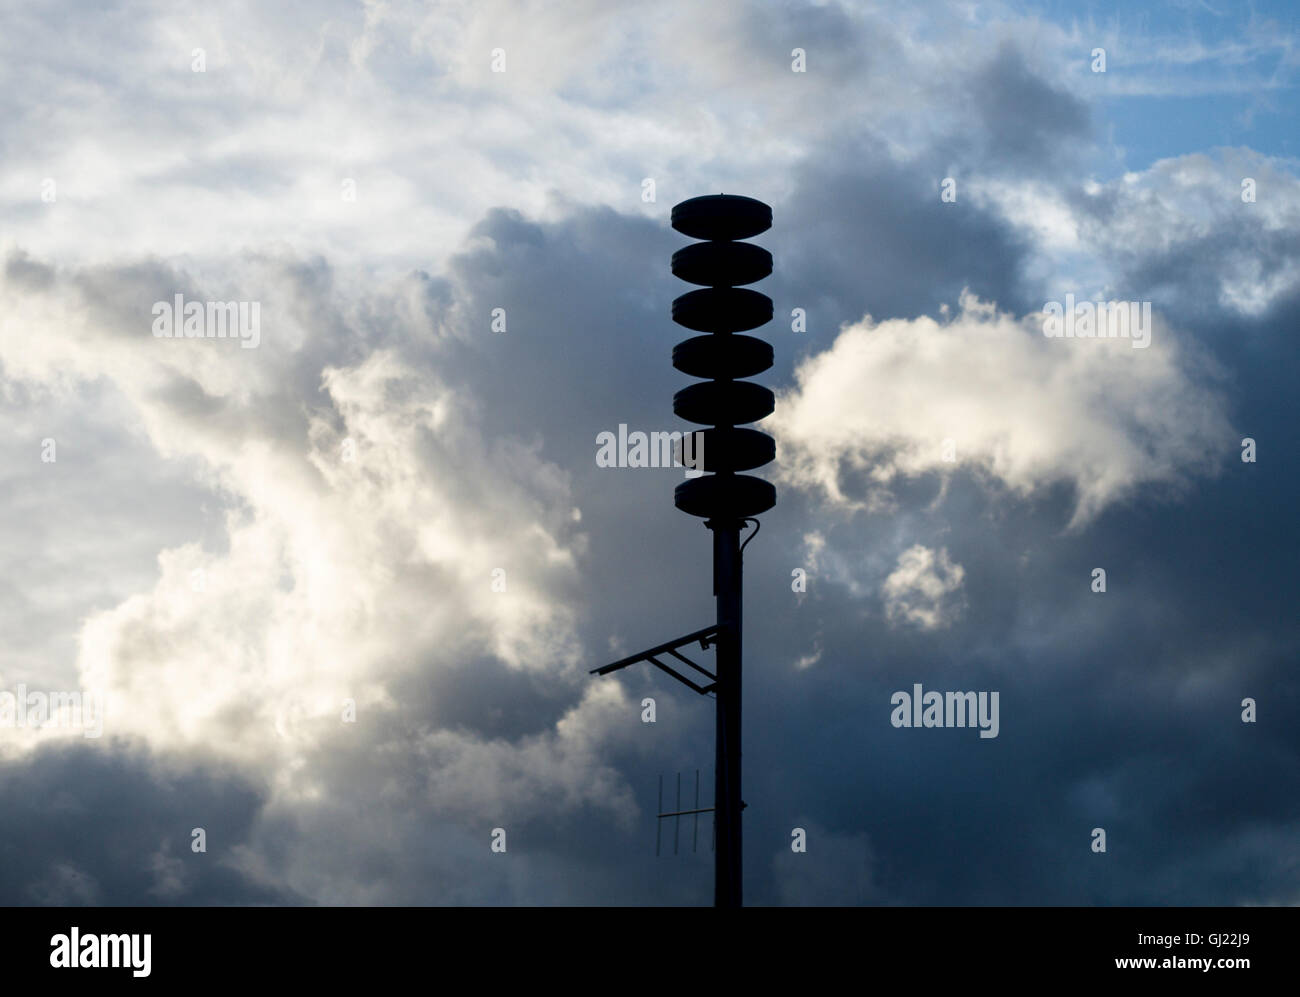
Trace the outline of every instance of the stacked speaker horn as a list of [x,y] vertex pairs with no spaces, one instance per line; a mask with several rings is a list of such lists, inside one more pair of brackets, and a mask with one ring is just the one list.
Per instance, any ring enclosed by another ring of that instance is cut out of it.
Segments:
[[769,510],[775,503],[775,489],[771,483],[742,472],[760,467],[775,459],[774,439],[744,424],[760,421],[774,411],[774,395],[769,389],[745,379],[769,369],[774,362],[771,344],[744,333],[772,320],[773,302],[764,294],[744,287],[770,275],[773,259],[766,249],[745,241],[771,228],[771,207],[752,198],[721,194],[692,198],[673,207],[671,221],[675,230],[698,241],[672,254],[672,274],[701,288],[679,296],[671,305],[674,322],[701,333],[674,346],[672,366],[688,375],[708,379],[677,391],[672,402],[676,416],[711,428],[693,432],[693,467],[708,473],[677,485],[674,505],[688,514],[709,519],[740,520]]

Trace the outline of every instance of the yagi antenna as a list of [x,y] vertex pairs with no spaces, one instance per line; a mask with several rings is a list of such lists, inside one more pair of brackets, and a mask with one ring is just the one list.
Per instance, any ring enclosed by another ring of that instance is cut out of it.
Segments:
[[[698,829],[699,815],[703,813],[715,813],[715,808],[711,807],[703,808],[699,807],[700,797],[700,771],[695,769],[695,809],[681,810],[681,772],[676,773],[677,810],[672,812],[663,812],[663,775],[659,775],[658,808],[656,819],[656,858],[661,854],[661,842],[662,820],[671,818],[675,819],[674,828],[673,854],[677,856],[680,824],[680,818],[684,816],[694,816],[692,836],[692,853],[696,852],[698,845]],[[716,822],[710,845],[711,850],[715,847],[716,839]]]

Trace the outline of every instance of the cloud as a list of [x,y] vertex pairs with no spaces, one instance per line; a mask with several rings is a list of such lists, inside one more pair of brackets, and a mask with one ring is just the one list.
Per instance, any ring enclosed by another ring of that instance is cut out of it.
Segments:
[[1060,481],[1072,486],[1077,497],[1069,525],[1077,529],[1110,504],[1133,497],[1142,487],[1177,486],[1194,474],[1212,472],[1234,443],[1221,396],[1205,379],[1205,371],[1169,326],[1157,322],[1151,347],[1136,351],[1123,339],[1070,340],[1044,337],[1041,313],[1018,319],[966,294],[953,316],[875,322],[870,316],[843,329],[831,348],[804,361],[795,372],[796,387],[781,394],[771,423],[779,442],[779,476],[790,485],[818,490],[833,507],[883,509],[894,503],[893,488],[904,479],[965,469],[1023,498]]
[[886,578],[882,588],[885,604],[886,618],[892,622],[905,622],[928,630],[949,625],[953,615],[961,611],[961,600],[950,598],[960,592],[964,575],[962,565],[951,563],[947,550],[942,548],[937,552],[918,544],[909,548],[900,555],[895,570]]
[[1032,71],[1020,50],[1008,41],[1001,45],[995,57],[972,81],[971,89],[983,126],[981,131],[988,146],[985,155],[997,159],[1001,168],[1044,168],[1066,157],[1088,131],[1089,119],[1087,106],[1070,92],[1053,86]]
[[[24,258],[14,261],[4,290],[13,307],[0,339],[0,355],[17,383],[40,385],[47,376],[75,400],[77,379],[111,378],[156,451],[187,461],[221,511],[215,537],[161,547],[150,584],[88,615],[80,629],[74,675],[61,683],[106,697],[102,752],[133,744],[182,758],[210,760],[264,781],[270,818],[323,796],[354,795],[354,776],[408,781],[416,807],[431,807],[452,822],[506,821],[515,828],[536,816],[593,808],[625,823],[638,809],[606,754],[620,744],[620,718],[633,713],[618,684],[586,682],[573,607],[557,594],[575,589],[585,544],[568,473],[540,456],[538,441],[482,431],[475,416],[481,402],[418,358],[425,314],[409,308],[406,281],[374,295],[359,311],[383,310],[388,339],[354,359],[355,299],[331,302],[330,272],[277,260],[243,260],[242,273],[275,305],[261,349],[220,352],[225,341],[157,341],[143,321],[149,303],[192,279],[162,266],[58,269]],[[0,747],[14,763],[79,730],[0,728]],[[40,893],[47,900],[104,897],[71,867]],[[491,677],[511,723],[473,717],[484,678],[464,679],[467,668]],[[171,854],[155,856],[161,900],[186,896]],[[533,680],[544,676],[547,692],[521,711],[510,706]],[[82,472],[64,443],[67,474]],[[320,330],[310,341],[299,335],[300,321]],[[148,496],[139,496],[138,514],[147,518]]]
[[[260,780],[243,777],[223,766],[199,764],[153,754],[136,746],[109,753],[84,744],[45,746],[20,762],[0,762],[0,789],[8,801],[0,820],[7,857],[0,865],[0,894],[13,904],[75,906],[83,905],[301,903],[304,897],[262,877],[244,858],[267,793]],[[209,849],[205,854],[191,850],[193,828],[204,828]]]

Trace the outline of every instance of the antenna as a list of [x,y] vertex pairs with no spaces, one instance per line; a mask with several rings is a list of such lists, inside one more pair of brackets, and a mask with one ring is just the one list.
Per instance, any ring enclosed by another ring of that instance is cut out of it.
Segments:
[[[674,503],[679,510],[704,519],[713,536],[713,574],[717,621],[714,625],[592,671],[602,675],[646,660],[701,694],[712,694],[716,700],[715,837],[715,907],[742,906],[741,762],[742,570],[740,532],[745,523],[775,506],[775,489],[769,482],[740,472],[763,466],[775,458],[774,439],[741,425],[761,420],[775,410],[771,390],[744,379],[771,368],[774,353],[769,343],[741,333],[771,321],[774,306],[766,295],[742,288],[771,274],[773,260],[768,250],[744,241],[769,229],[772,221],[771,207],[752,198],[720,194],[692,198],[672,208],[672,228],[698,241],[675,252],[670,263],[674,276],[703,287],[680,296],[672,302],[673,321],[704,334],[680,342],[672,350],[673,367],[691,376],[709,379],[679,390],[673,397],[673,413],[685,420],[713,428],[691,432],[694,461],[685,460],[685,438],[679,446],[679,461],[707,474],[683,482],[675,488]],[[691,661],[677,650],[697,641],[702,649],[716,648],[714,674]],[[703,686],[657,659],[669,654],[707,678]],[[677,813],[662,814],[662,783],[658,819],[683,816],[678,798]]]
[[[663,812],[663,775],[659,775],[658,808],[656,826],[656,856],[660,856],[662,819],[675,818],[673,855],[678,854],[678,834],[681,816],[694,816],[692,852],[696,852],[698,844],[698,824],[699,814],[716,812],[714,807],[700,808],[699,804],[700,790],[700,770],[695,769],[695,809],[681,810],[681,772],[676,773],[677,785],[677,812]],[[716,833],[711,843],[711,849],[716,845]]]

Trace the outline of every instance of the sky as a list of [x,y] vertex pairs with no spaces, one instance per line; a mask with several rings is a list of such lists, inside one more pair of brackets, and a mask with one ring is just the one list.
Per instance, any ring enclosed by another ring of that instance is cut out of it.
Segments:
[[[53,3],[0,5],[0,903],[26,905],[709,905],[713,887],[707,825],[655,853],[658,778],[712,803],[713,704],[645,665],[599,679],[589,669],[713,622],[709,532],[671,503],[682,468],[601,467],[601,433],[675,431],[671,346],[691,333],[672,323],[672,204],[704,193],[741,193],[770,203],[773,322],[754,333],[772,342],[776,462],[761,470],[779,496],[745,555],[745,902],[756,905],[1215,905],[1300,904],[1300,635],[1296,612],[1296,334],[1300,316],[1299,19],[1291,3],[1018,4],[935,3]],[[1118,300],[1149,308],[1144,339],[1048,336],[1051,304]],[[997,729],[896,726],[898,693],[996,694]],[[240,302],[238,335],[162,336],[178,295],[183,303]]]

